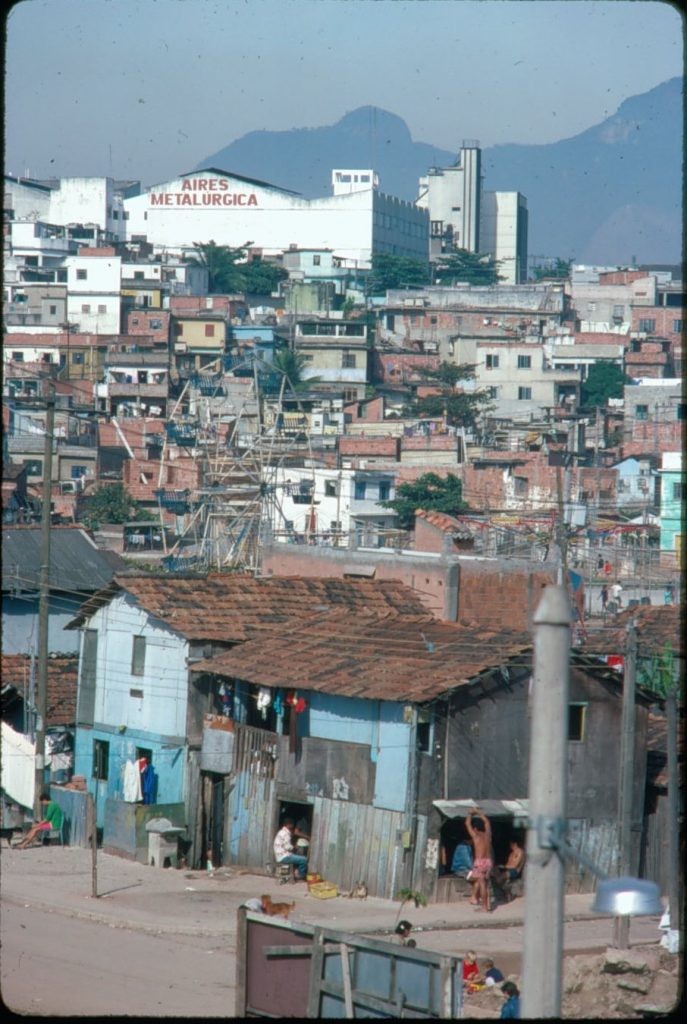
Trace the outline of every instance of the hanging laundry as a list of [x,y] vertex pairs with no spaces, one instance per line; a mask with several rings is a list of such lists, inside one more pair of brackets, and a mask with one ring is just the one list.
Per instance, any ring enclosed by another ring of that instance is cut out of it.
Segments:
[[138,763],[133,760],[127,760],[124,765],[123,792],[123,800],[129,802],[139,802],[142,798],[141,775]]
[[257,696],[257,707],[261,714],[263,719],[266,719],[267,713],[267,709],[271,703],[272,700],[271,691],[265,687],[261,687]]
[[298,714],[302,713],[307,707],[307,704],[304,698],[300,697],[297,700],[294,706],[294,711]]
[[156,793],[157,779],[152,765],[146,761],[145,766],[140,774],[141,778],[143,804],[152,804],[156,802]]
[[283,700],[282,694],[281,690],[277,690],[273,703],[273,707],[276,715],[282,717],[284,713]]

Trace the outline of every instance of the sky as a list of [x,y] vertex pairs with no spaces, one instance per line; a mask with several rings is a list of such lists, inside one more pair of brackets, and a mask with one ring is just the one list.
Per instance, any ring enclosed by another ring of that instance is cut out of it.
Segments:
[[414,140],[457,152],[463,138],[477,139],[483,148],[502,143],[548,143],[573,136],[614,114],[622,101],[683,73],[683,22],[679,8],[659,0],[302,0],[21,0],[5,16],[5,173],[36,177],[109,176],[155,184],[192,169],[208,155],[255,129],[284,130],[333,124],[351,110],[370,103],[403,117]]

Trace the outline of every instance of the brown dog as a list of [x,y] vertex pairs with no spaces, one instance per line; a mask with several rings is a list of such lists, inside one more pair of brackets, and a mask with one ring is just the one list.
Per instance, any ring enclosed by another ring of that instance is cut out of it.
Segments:
[[285,919],[288,919],[291,912],[295,906],[295,901],[291,903],[281,902],[273,902],[269,895],[264,895],[261,897],[263,908],[263,913],[269,916],[281,916]]

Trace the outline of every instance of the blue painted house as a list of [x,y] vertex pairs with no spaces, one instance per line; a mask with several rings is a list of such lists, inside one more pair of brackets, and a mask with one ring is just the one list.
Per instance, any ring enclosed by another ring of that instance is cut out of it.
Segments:
[[[74,773],[84,776],[95,801],[97,818],[105,848],[142,858],[144,818],[164,815],[187,828],[189,862],[205,867],[208,845],[220,851],[222,842],[213,834],[222,790],[212,770],[220,758],[226,775],[232,763],[222,759],[232,739],[222,690],[194,671],[195,663],[284,623],[303,620],[325,609],[393,614],[405,609],[423,611],[422,603],[411,590],[392,581],[346,580],[257,579],[239,574],[213,574],[209,576],[154,576],[140,573],[120,576],[83,605],[69,627],[81,633]],[[128,766],[143,759],[152,766],[155,778],[154,801],[143,806],[127,787]]]
[[671,567],[681,567],[683,558],[682,543],[684,528],[685,481],[682,463],[682,452],[665,452],[662,457],[662,462],[660,471],[661,487],[660,514],[660,547],[661,563]]
[[[272,839],[285,814],[304,822],[310,836],[309,867],[346,891],[363,879],[372,895],[390,898],[406,886],[442,902],[452,896],[442,869],[465,834],[464,816],[473,799],[490,809],[497,860],[508,853],[508,844],[527,810],[531,641],[527,634],[479,631],[425,616],[397,615],[373,619],[359,615],[319,616],[306,624],[295,624],[195,664],[195,672],[207,674],[209,686],[221,685],[231,704],[230,774],[216,780],[224,789],[220,808],[225,817],[211,831],[223,844],[221,860],[259,870],[273,865]],[[618,851],[616,821],[622,680],[603,660],[573,651],[570,693],[569,810],[576,843],[611,870]],[[645,778],[647,701],[637,700],[638,755],[634,783],[637,808],[642,808]],[[580,878],[570,869],[572,891],[593,887],[593,877]]]

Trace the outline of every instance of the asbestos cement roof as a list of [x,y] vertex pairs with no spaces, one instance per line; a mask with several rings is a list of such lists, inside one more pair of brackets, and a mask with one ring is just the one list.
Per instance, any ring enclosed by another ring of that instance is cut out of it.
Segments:
[[[50,535],[50,562],[49,585],[51,590],[78,592],[84,596],[105,586],[110,582],[116,571],[124,568],[126,564],[122,558],[111,552],[101,552],[85,530],[77,527],[52,527]],[[42,559],[42,526],[4,526],[2,533],[2,591],[23,592],[35,592],[39,590]]]

